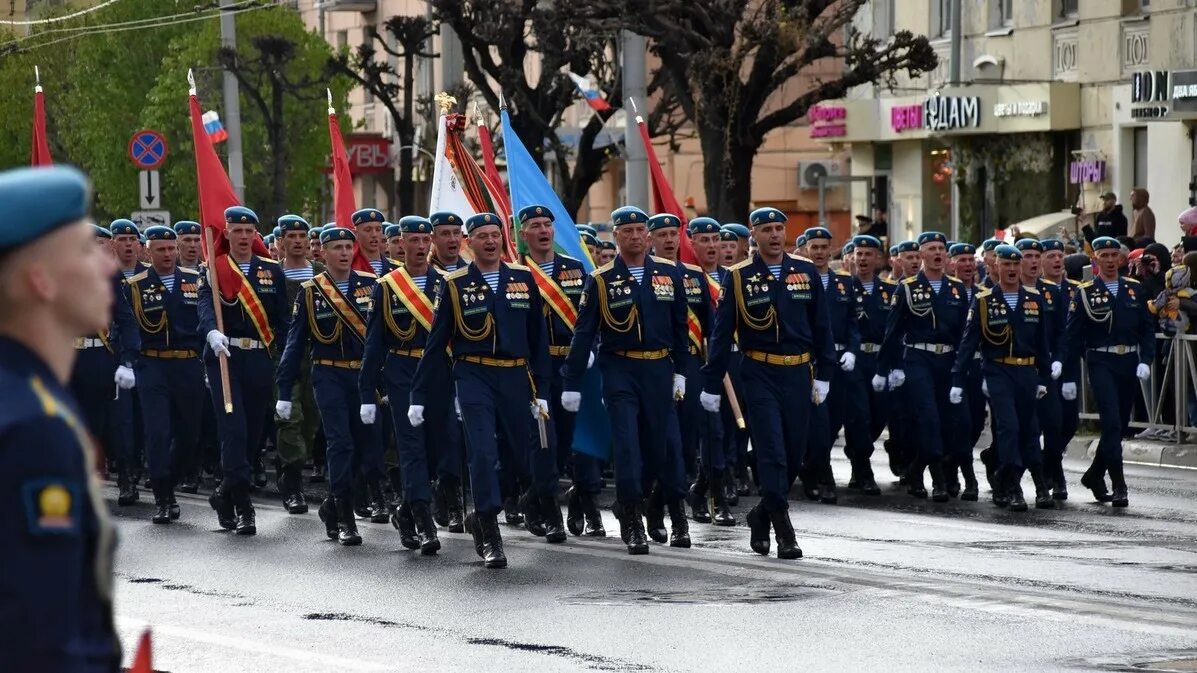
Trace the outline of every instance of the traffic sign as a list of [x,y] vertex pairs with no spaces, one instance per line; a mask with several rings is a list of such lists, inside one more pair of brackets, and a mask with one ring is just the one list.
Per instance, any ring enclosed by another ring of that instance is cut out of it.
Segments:
[[168,151],[168,146],[165,138],[158,130],[144,129],[133,134],[128,145],[128,155],[133,163],[142,170],[153,170],[159,168],[165,161]]
[[140,199],[140,206],[144,209],[150,209],[162,206],[161,199],[159,173],[156,169],[151,171],[141,171],[139,175]]
[[131,219],[136,225],[142,231],[151,226],[171,226],[171,219],[169,211],[161,210],[146,210],[144,211],[136,211],[131,214]]

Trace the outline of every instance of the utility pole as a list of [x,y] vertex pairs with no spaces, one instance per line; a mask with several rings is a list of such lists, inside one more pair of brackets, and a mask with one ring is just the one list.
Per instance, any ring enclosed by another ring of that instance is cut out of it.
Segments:
[[[950,27],[951,31],[949,72],[949,85],[954,88],[961,86],[961,69],[963,32],[962,27],[962,14],[963,4],[962,0],[952,0],[950,4],[951,8]],[[960,190],[957,182],[953,177],[951,185],[950,232],[951,240],[960,240]]]
[[[626,115],[625,134],[625,204],[645,209],[650,208],[648,186],[648,170],[647,155],[641,141],[635,113]],[[628,100],[636,101],[637,105],[647,107],[646,38],[624,29],[621,38],[623,94],[625,109],[629,107]]]
[[[244,201],[244,181],[239,90],[237,81],[233,73],[226,69],[223,74],[224,124],[228,134],[228,166],[230,179],[233,187],[239,198]],[[222,47],[236,48],[235,25],[234,15],[232,9],[233,0],[220,0],[221,14],[220,23]]]

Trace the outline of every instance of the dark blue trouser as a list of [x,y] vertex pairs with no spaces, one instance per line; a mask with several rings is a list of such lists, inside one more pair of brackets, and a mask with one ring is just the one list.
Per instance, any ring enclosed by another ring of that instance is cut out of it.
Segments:
[[[867,427],[869,442],[868,455],[872,456],[873,444],[880,436],[888,421],[890,402],[889,396],[887,391],[876,392],[871,385],[871,381],[877,372],[877,353],[858,353],[855,369],[865,394],[868,407],[868,423]],[[857,421],[849,416],[846,423],[852,424]]]
[[[150,477],[154,479],[174,478],[176,482],[193,471],[198,463],[198,451],[201,434],[202,408],[199,403],[204,393],[203,366],[197,357],[186,359],[163,359],[143,356],[138,361],[136,373],[144,426],[146,450]],[[173,440],[174,460],[171,454]]]
[[997,480],[999,484],[1014,485],[1021,479],[1024,469],[1041,464],[1037,430],[1035,393],[1039,381],[1036,367],[1007,365],[990,361],[984,363],[983,368],[991,405],[996,419],[995,442],[998,463]]
[[1078,385],[1078,399],[1065,400],[1062,395],[1063,380],[1054,382],[1054,387],[1060,396],[1061,412],[1061,441],[1065,451],[1068,445],[1075,436],[1079,426],[1079,397],[1081,392]]
[[972,451],[976,446],[984,429],[987,415],[987,399],[982,389],[983,378],[980,359],[975,358],[966,368],[965,385],[965,403],[967,407],[970,423],[970,432],[968,436],[968,448],[970,460]]
[[268,411],[274,399],[273,364],[267,351],[263,349],[247,350],[232,348],[228,358],[229,386],[231,395],[232,413],[225,412],[218,358],[207,348],[204,353],[204,362],[217,419],[223,480],[222,484],[226,490],[249,482],[251,470],[248,460],[250,449],[259,445]]
[[667,440],[667,428],[674,411],[672,392],[673,365],[671,359],[649,360],[635,360],[602,353],[597,361],[602,374],[604,395],[612,431],[617,501],[626,506],[637,506],[645,495],[643,477],[647,474],[655,476],[660,481],[665,499],[679,497],[686,492],[681,456],[677,452],[678,447]]
[[1063,480],[1062,459],[1066,449],[1066,445],[1063,440],[1062,425],[1062,402],[1057,385],[1047,385],[1047,394],[1036,402],[1036,418],[1037,434],[1042,434],[1042,458],[1049,487]]
[[[734,468],[746,461],[750,434],[750,428],[741,430],[738,426],[727,397],[726,390],[720,391],[724,399],[721,401],[720,418],[724,431],[723,438],[723,454],[728,468]],[[728,367],[727,376],[731,380],[733,389],[741,406],[741,412],[747,425],[749,416],[744,408],[744,394],[741,373],[744,358],[741,352],[733,350],[728,360]]]
[[326,456],[330,494],[336,498],[347,498],[353,494],[355,477],[360,473],[371,480],[383,476],[383,459],[380,427],[376,424],[368,426],[362,423],[360,417],[360,394],[357,386],[359,370],[314,364],[311,371],[311,380],[327,443]]
[[707,412],[702,408],[700,398],[703,383],[700,371],[702,359],[692,350],[687,369],[684,374],[686,380],[684,399],[675,404],[679,430],[684,470],[687,475],[696,474],[696,465],[701,452],[701,444],[707,440],[708,425],[705,420]]
[[117,462],[119,469],[135,468],[135,456],[132,435],[133,410],[131,393],[122,390],[118,399],[113,376],[117,366],[116,358],[103,347],[78,350],[70,382],[71,390],[78,402],[89,431],[99,441],[103,451]]
[[[709,476],[717,473],[721,473],[734,463],[726,454],[725,431],[722,414],[703,411],[701,413],[702,417],[699,422],[704,424],[704,431],[701,446],[701,458],[703,471]],[[734,433],[736,429],[734,422],[729,431]],[[695,395],[700,395],[702,390],[699,390]]]
[[826,402],[830,423],[830,443],[833,444],[842,427],[845,440],[845,454],[853,464],[861,462],[868,463],[874,449],[871,433],[870,406],[866,385],[861,373],[858,360],[857,367],[851,372],[845,372],[837,366],[831,381],[829,394]]
[[574,486],[582,493],[597,495],[601,489],[601,468],[599,459],[582,452],[573,451],[577,414],[565,411],[560,401],[564,389],[561,371],[566,359],[564,356],[552,357],[552,375],[550,397],[550,428],[552,445],[556,447],[557,463],[559,471],[568,467]]
[[918,440],[917,466],[922,467],[940,461],[946,455],[959,460],[971,455],[971,446],[966,446],[969,436],[969,420],[967,416],[967,408],[964,404],[952,405],[948,399],[951,386],[951,369],[953,362],[953,353],[938,354],[907,348],[904,361],[906,383],[895,392],[904,398],[910,413],[909,421],[916,424],[919,429]]
[[1129,421],[1135,398],[1140,388],[1139,380],[1134,376],[1138,361],[1136,354],[1119,355],[1111,353],[1104,353],[1090,350],[1085,356],[1089,378],[1089,386],[1093,393],[1101,429],[1096,458],[1107,468],[1120,466],[1122,462],[1122,434]]
[[[425,416],[429,419],[447,419],[426,442],[429,464],[428,468],[438,480],[456,485],[461,483],[465,460],[465,441],[455,402],[455,394],[450,377],[445,377],[442,383],[433,384],[428,395]],[[399,409],[406,415],[406,406],[411,397],[405,396],[399,402]],[[396,404],[395,398],[391,397],[391,405]]]
[[404,501],[410,503],[431,501],[431,494],[427,432],[440,436],[448,426],[458,426],[456,415],[442,414],[434,418],[429,415],[429,422],[417,427],[412,427],[407,417],[408,401],[410,397],[412,381],[419,359],[413,357],[389,354],[384,365],[383,374],[383,385],[389,400],[395,435],[395,442],[401,473]]
[[811,365],[789,366],[770,365],[745,358],[741,372],[743,383],[745,412],[748,416],[756,462],[762,505],[767,511],[784,511],[788,509],[788,492],[801,464],[807,447],[811,404]]
[[529,427],[533,422],[530,406],[532,398],[527,369],[523,367],[494,367],[458,360],[453,367],[453,379],[463,418],[465,444],[469,466],[470,481],[475,510],[481,515],[497,514],[502,508],[502,495],[498,472],[500,435],[507,446],[512,448],[512,467],[516,476],[526,476],[528,467],[526,450]]
[[559,475],[559,457],[562,453],[561,446],[571,447],[576,414],[567,412],[560,406],[562,382],[559,370],[565,358],[554,358],[552,362],[552,375],[549,391],[537,390],[535,396],[548,402],[550,418],[545,420],[545,431],[548,447],[542,449],[538,424],[534,419],[529,423],[528,457],[530,482],[529,487],[530,494],[536,497],[556,495]]

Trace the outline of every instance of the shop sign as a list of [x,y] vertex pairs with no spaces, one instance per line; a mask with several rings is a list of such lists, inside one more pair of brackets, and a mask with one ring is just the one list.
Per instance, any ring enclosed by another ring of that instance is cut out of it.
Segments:
[[1099,183],[1105,182],[1106,176],[1106,162],[1102,160],[1079,160],[1070,163],[1070,184]]
[[1041,116],[1047,113],[1048,105],[1047,101],[1017,101],[1019,102],[996,103],[993,108],[993,112],[994,116],[999,118],[1016,116],[1027,117]]
[[902,105],[891,108],[891,127],[894,132],[901,132],[911,130],[921,130],[923,127],[923,105]]
[[961,97],[935,96],[927,100],[924,104],[924,122],[926,129],[934,131],[943,131],[954,130],[971,127],[975,128],[980,126],[980,97]]
[[1171,87],[1171,100],[1173,112],[1197,113],[1197,69],[1187,71],[1175,71],[1170,73],[1169,80]]
[[1131,114],[1132,119],[1161,119],[1167,117],[1169,112],[1168,106],[1160,103],[1168,103],[1170,91],[1169,84],[1169,73],[1165,71],[1140,71],[1132,74],[1131,83],[1131,101],[1132,105]]
[[838,106],[825,106],[821,105],[810,108],[809,117],[812,125],[810,133],[812,138],[833,137],[841,137],[847,134],[846,120],[847,108]]

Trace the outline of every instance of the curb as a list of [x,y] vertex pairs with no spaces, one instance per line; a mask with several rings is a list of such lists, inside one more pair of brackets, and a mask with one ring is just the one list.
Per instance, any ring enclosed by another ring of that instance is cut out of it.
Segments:
[[[1188,469],[1197,469],[1197,444],[1179,444],[1168,442],[1129,439],[1123,441],[1123,453],[1125,462],[1143,465]],[[1070,442],[1066,453],[1067,457],[1090,459],[1096,454],[1098,439],[1093,437],[1078,437]]]

